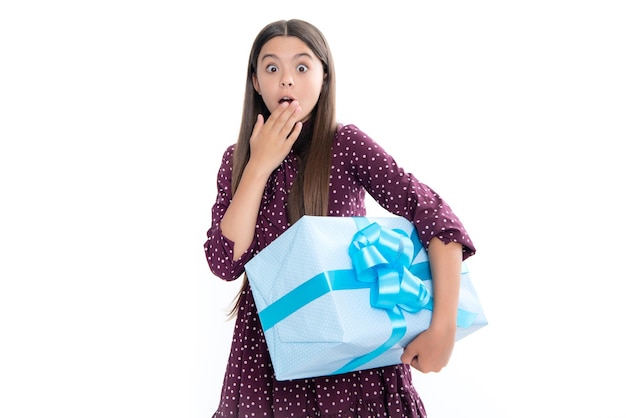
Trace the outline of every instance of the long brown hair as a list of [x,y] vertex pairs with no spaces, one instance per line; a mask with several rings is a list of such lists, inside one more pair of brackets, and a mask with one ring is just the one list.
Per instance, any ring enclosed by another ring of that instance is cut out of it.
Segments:
[[[250,156],[250,139],[257,115],[262,113],[266,119],[270,113],[265,105],[262,98],[254,89],[253,78],[257,71],[257,63],[260,52],[265,43],[277,36],[294,36],[303,41],[322,62],[325,74],[323,84],[317,104],[311,114],[312,135],[310,142],[299,155],[299,170],[288,197],[287,209],[289,222],[293,224],[303,215],[326,216],[328,209],[328,199],[331,158],[331,150],[337,127],[335,101],[335,74],[334,63],[328,43],[320,30],[308,22],[296,19],[276,21],[265,26],[254,40],[249,57],[241,125],[233,159],[232,191],[235,192]],[[244,276],[244,281],[230,315],[235,315],[241,300],[241,293],[247,285],[247,277]]]

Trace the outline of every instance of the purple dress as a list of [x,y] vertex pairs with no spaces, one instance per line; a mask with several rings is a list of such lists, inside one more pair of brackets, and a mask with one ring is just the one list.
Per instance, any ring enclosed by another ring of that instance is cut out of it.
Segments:
[[[243,292],[243,301],[237,314],[229,359],[224,378],[220,403],[213,417],[398,417],[426,417],[424,406],[412,383],[410,366],[402,364],[332,376],[286,381],[275,380],[269,353],[249,285]],[[382,207],[413,222],[423,245],[427,249],[431,238],[436,236],[445,242],[457,242],[463,244],[463,259],[467,258],[476,251],[462,224],[447,205],[434,191],[398,166],[392,157],[374,141],[352,124],[339,127],[333,149],[330,179],[328,216],[366,216],[365,193],[369,193]],[[287,196],[299,167],[293,149],[273,173],[266,185],[257,222],[255,240],[239,260],[233,260],[233,243],[222,235],[219,226],[224,213],[231,201],[232,161],[234,146],[230,146],[224,153],[217,180],[218,192],[212,211],[212,222],[205,245],[206,257],[212,272],[221,279],[234,280],[242,275],[245,263],[269,244],[289,227],[286,208]]]

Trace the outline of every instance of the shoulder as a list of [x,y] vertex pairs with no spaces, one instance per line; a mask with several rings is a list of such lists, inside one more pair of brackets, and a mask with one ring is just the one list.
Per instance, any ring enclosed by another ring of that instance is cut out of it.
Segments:
[[233,145],[230,145],[223,151],[222,156],[222,163],[226,163],[232,161],[235,149],[235,144],[231,144]]
[[235,148],[235,144],[230,144],[225,150],[223,154],[225,156],[232,156],[234,153]]
[[[235,147],[234,144],[225,148],[225,150],[221,153],[221,158],[219,164],[219,172],[223,174],[232,171]],[[220,154],[216,153],[214,156],[216,159]]]
[[358,144],[366,142],[371,142],[372,140],[369,136],[354,124],[345,124],[347,125],[340,124],[338,127],[336,137],[338,143],[351,143]]
[[376,141],[354,124],[348,124],[344,125],[340,124],[337,131],[336,138],[336,142],[335,146],[345,149],[353,149],[351,150],[361,149],[370,150],[380,148]]
[[340,137],[350,137],[355,136],[353,137],[367,136],[364,132],[359,129],[355,124],[339,124],[338,127],[337,132],[337,136]]

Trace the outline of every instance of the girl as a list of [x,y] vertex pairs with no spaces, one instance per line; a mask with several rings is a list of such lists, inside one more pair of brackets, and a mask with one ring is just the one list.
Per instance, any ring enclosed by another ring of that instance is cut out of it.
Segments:
[[324,36],[316,27],[300,19],[270,23],[257,35],[250,52],[242,120],[238,141],[226,149],[217,178],[218,194],[212,210],[212,220],[205,246],[207,261],[213,273],[224,280],[233,280],[243,275],[244,265],[303,215],[332,216],[366,216],[365,193],[369,193],[385,209],[412,222],[429,254],[434,286],[434,308],[430,327],[418,336],[405,348],[401,364],[339,375],[287,381],[275,381],[269,354],[250,288],[244,275],[243,284],[232,313],[236,318],[231,350],[218,409],[213,417],[426,417],[424,406],[412,383],[411,366],[424,373],[440,371],[448,362],[454,347],[461,262],[476,251],[462,224],[438,194],[404,170],[372,139],[353,125],[340,125],[335,119],[335,74],[332,56]]

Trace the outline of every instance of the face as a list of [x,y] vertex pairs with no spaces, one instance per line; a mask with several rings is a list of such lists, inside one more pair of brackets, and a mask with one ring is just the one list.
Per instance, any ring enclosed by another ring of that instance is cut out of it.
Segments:
[[269,40],[262,48],[259,55],[257,65],[257,73],[253,75],[253,82],[255,89],[261,96],[268,109],[272,112],[284,101],[298,101],[302,110],[302,121],[307,120],[318,101],[324,79],[323,64],[303,41],[296,37],[290,36],[278,36]]

